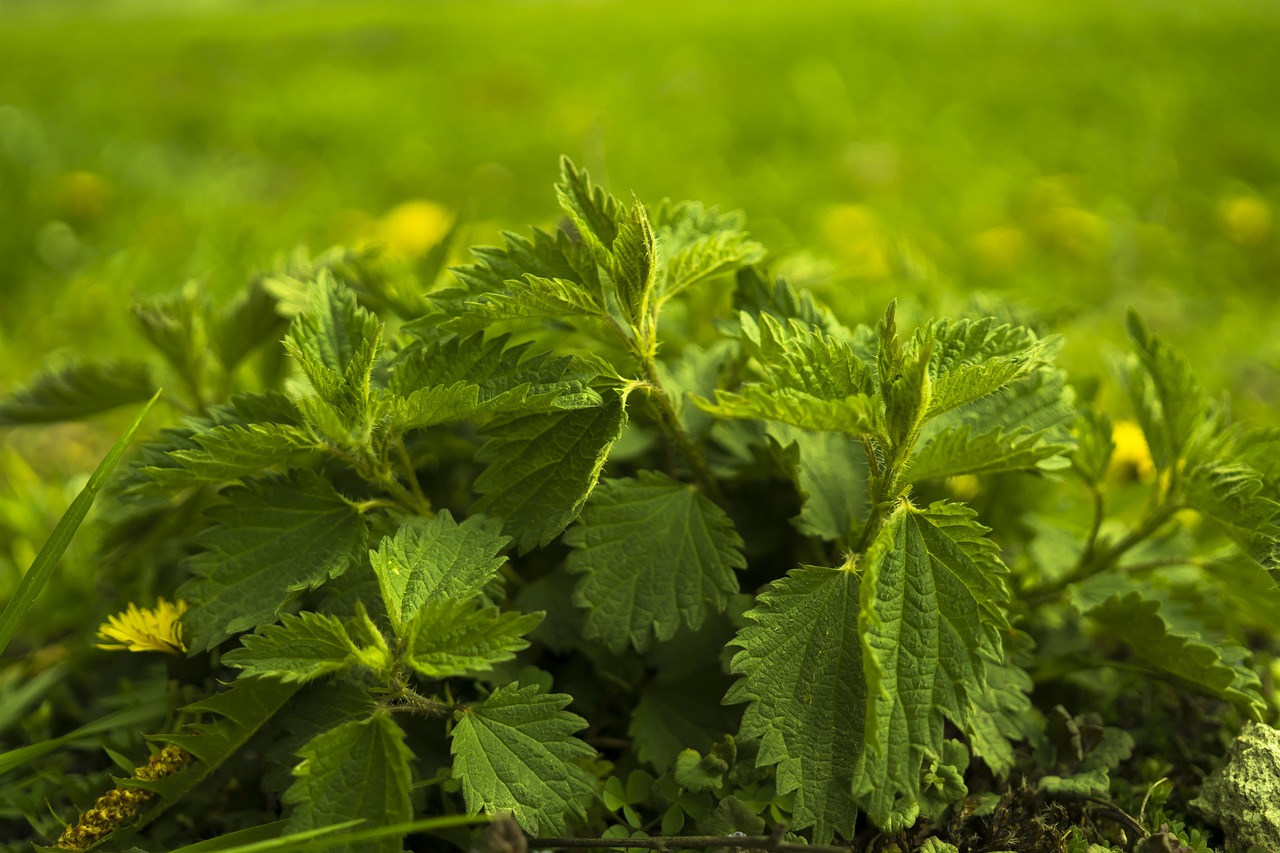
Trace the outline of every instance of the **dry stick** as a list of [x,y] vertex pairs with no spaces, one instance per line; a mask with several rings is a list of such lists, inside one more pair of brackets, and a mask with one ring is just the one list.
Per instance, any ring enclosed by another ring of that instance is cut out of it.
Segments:
[[527,841],[531,849],[620,848],[635,848],[662,851],[688,849],[733,848],[772,851],[776,853],[850,853],[851,848],[844,846],[826,846],[783,842],[780,837],[764,836],[678,836],[672,837],[633,838],[531,838]]

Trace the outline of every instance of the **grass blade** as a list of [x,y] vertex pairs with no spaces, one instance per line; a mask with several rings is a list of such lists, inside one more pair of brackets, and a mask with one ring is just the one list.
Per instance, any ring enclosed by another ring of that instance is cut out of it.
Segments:
[[21,621],[50,579],[55,568],[106,481],[120,460],[141,423],[162,393],[158,390],[121,437],[117,440],[61,519],[21,582],[16,592],[0,614],[0,654],[4,651],[16,633]]

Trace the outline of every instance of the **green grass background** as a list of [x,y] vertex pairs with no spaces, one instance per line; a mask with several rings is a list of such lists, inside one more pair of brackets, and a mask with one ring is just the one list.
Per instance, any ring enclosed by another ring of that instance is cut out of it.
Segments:
[[[164,291],[196,277],[223,293],[300,243],[316,250],[352,237],[352,224],[410,199],[429,199],[467,217],[462,245],[492,241],[500,229],[552,221],[557,157],[566,152],[619,193],[694,198],[744,210],[782,269],[822,290],[852,318],[871,317],[894,295],[930,314],[955,309],[978,291],[1010,300],[1069,335],[1067,365],[1078,371],[1101,370],[1099,353],[1123,346],[1123,309],[1136,304],[1154,326],[1195,355],[1210,383],[1233,390],[1246,410],[1266,413],[1280,397],[1280,221],[1265,221],[1280,210],[1280,97],[1276,97],[1275,46],[1280,43],[1280,6],[1269,0],[1012,3],[993,0],[574,2],[64,2],[0,0],[0,385],[20,378],[61,346],[110,354],[130,351],[127,308],[130,293]],[[100,178],[85,198],[80,171]]]

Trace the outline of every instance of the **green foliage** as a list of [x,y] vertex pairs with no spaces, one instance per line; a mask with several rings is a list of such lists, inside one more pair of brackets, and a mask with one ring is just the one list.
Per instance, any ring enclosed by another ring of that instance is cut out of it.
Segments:
[[156,386],[149,365],[143,361],[96,358],[80,358],[46,369],[0,399],[0,426],[50,423],[77,419],[132,403],[143,402],[155,394]]
[[[1144,717],[1206,706],[1186,733],[1193,760],[1242,715],[1266,720],[1276,704],[1250,655],[1265,663],[1280,596],[1269,583],[1280,562],[1280,472],[1275,428],[1246,428],[1205,392],[1189,362],[1131,318],[1135,356],[1122,370],[1134,413],[1114,408],[1101,379],[1072,385],[1056,361],[1063,342],[1004,315],[915,322],[918,309],[892,304],[874,324],[839,317],[807,290],[771,276],[740,215],[689,203],[620,202],[566,159],[558,188],[564,224],[478,249],[449,285],[417,280],[365,250],[294,256],[223,304],[197,286],[140,302],[134,313],[163,370],[180,380],[179,408],[109,488],[94,588],[142,602],[179,597],[187,608],[179,624],[161,624],[164,607],[121,614],[136,648],[189,653],[161,668],[122,658],[98,668],[87,643],[58,642],[87,687],[54,685],[40,655],[5,675],[4,734],[23,743],[0,754],[0,822],[27,820],[32,839],[50,842],[54,818],[82,819],[98,844],[141,832],[156,850],[225,831],[227,846],[399,850],[419,814],[511,815],[530,836],[789,834],[791,842],[871,848],[877,835],[928,849],[1058,849],[1074,837],[1043,801],[1065,803],[1078,830],[1109,796],[1116,810],[1168,772],[1149,765],[1168,751],[1140,731]],[[109,378],[101,365],[44,376],[0,403],[7,424],[87,415],[132,398],[142,372]],[[138,725],[162,720],[194,760],[172,773],[120,783],[156,794],[104,829],[92,805],[112,761],[128,770],[143,744]],[[95,706],[96,725],[67,725],[81,692],[136,680],[164,699],[143,716]],[[455,826],[441,838],[461,848],[490,849],[491,842]],[[1129,416],[1141,422],[1155,462],[1138,445]],[[49,588],[63,605],[84,590]],[[90,758],[60,747],[102,745]],[[16,511],[0,500],[0,530]],[[432,277],[445,259],[421,260]]]

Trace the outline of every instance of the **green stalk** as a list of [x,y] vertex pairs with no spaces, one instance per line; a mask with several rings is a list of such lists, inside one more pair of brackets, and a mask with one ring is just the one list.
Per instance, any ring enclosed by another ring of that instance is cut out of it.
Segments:
[[0,654],[4,651],[15,635],[23,618],[33,605],[46,584],[100,491],[119,462],[141,423],[161,395],[159,389],[112,447],[62,517],[27,573],[23,577],[16,592],[0,614]]

